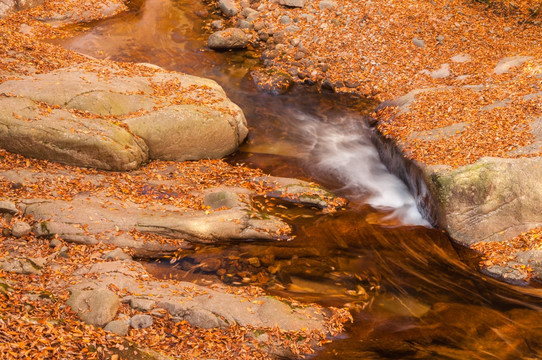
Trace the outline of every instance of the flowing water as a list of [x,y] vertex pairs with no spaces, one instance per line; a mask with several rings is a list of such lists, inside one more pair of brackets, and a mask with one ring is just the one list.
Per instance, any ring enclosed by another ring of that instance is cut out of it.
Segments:
[[542,357],[542,303],[539,290],[510,286],[486,277],[478,272],[475,265],[477,258],[472,253],[452,244],[445,234],[430,227],[417,211],[414,200],[402,182],[388,172],[371,142],[363,117],[376,104],[364,100],[329,94],[323,95],[299,87],[287,95],[275,97],[257,92],[246,72],[258,63],[253,52],[217,53],[205,49],[204,22],[194,14],[206,7],[198,1],[147,0],[128,13],[116,18],[74,29],[75,37],[61,41],[63,46],[97,57],[124,61],[153,63],[168,69],[213,78],[225,88],[229,96],[244,109],[251,131],[247,142],[227,161],[260,168],[273,175],[295,177],[316,181],[351,201],[346,210],[331,214],[264,198],[255,199],[262,211],[284,218],[294,227],[295,240],[288,242],[252,242],[199,247],[196,251],[183,252],[183,257],[174,264],[147,264],[148,269],[156,275],[202,282],[222,281],[232,285],[257,284],[272,294],[333,306],[349,306],[355,318],[346,333],[311,357],[318,359],[510,359]]

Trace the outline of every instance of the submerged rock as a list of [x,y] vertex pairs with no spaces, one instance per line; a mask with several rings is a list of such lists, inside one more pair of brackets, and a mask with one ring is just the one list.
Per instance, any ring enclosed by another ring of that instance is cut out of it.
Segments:
[[260,71],[255,70],[250,73],[258,90],[264,92],[269,93],[273,95],[279,95],[287,93],[293,85],[293,79],[289,74],[285,73],[270,73],[270,74]]

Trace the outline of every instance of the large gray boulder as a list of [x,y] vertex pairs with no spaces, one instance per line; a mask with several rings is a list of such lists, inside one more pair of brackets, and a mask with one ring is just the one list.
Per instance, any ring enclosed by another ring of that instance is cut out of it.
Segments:
[[[98,118],[90,121],[62,109],[55,109],[48,113],[43,114],[37,103],[43,95],[34,98],[2,96],[0,100],[0,146],[8,151],[30,157],[58,162],[66,164],[110,170],[129,170],[137,168],[144,162],[148,160],[148,149],[144,142],[136,137],[125,128],[107,120]],[[7,93],[13,89],[18,96],[22,91],[17,91],[17,82],[10,84],[0,84],[0,93]],[[39,91],[39,93],[50,93],[47,91]],[[22,80],[20,85],[27,85]]]
[[439,225],[448,231],[451,237],[462,244],[469,245],[482,241],[498,241],[511,238],[534,227],[542,226],[542,187],[539,182],[542,177],[542,157],[513,159],[503,158],[483,158],[471,165],[465,166],[452,170],[441,167],[425,167],[425,177],[438,207],[439,219]]
[[[61,69],[44,74],[23,77],[0,84],[0,144],[6,150],[26,156],[54,161],[66,164],[112,170],[128,170],[136,168],[149,159],[180,161],[222,157],[234,151],[246,137],[248,132],[244,116],[240,108],[229,100],[222,88],[214,81],[184,74],[168,73],[159,69],[136,75],[127,76],[125,71],[114,66],[95,65],[95,70],[88,70],[82,66]],[[107,72],[107,78],[100,75]]]

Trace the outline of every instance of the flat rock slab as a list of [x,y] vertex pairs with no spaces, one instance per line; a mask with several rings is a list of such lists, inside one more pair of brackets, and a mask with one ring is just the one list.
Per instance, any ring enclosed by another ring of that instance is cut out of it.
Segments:
[[304,307],[296,307],[270,296],[264,296],[253,298],[224,292],[219,288],[212,289],[186,282],[170,282],[166,284],[156,280],[150,280],[142,282],[138,280],[149,277],[142,265],[134,262],[109,262],[102,264],[97,264],[90,266],[82,266],[75,274],[74,280],[88,278],[94,278],[90,283],[86,281],[74,287],[72,291],[78,291],[83,288],[98,289],[113,284],[127,294],[122,301],[133,302],[138,299],[153,299],[156,303],[156,307],[166,309],[178,321],[184,320],[195,326],[207,328],[222,327],[234,324],[259,328],[270,328],[277,327],[285,331],[298,331],[303,329],[325,331],[326,311],[312,306]]
[[131,170],[151,159],[179,161],[207,158],[220,158],[233,152],[246,137],[248,132],[244,116],[240,108],[229,100],[221,87],[215,81],[177,73],[168,73],[162,70],[141,65],[150,72],[145,75],[131,74],[113,65],[108,66],[89,63],[32,76],[26,76],[0,84],[0,144],[6,150],[26,156],[73,165],[109,170]]
[[[114,202],[110,200],[107,207],[103,207],[104,199],[96,199],[88,200],[86,198],[69,201],[57,200],[25,200],[26,209],[25,214],[32,215],[37,219],[48,219],[39,222],[33,232],[39,236],[58,236],[67,241],[83,244],[95,244],[101,241],[121,247],[133,248],[137,256],[161,256],[191,245],[182,241],[205,243],[214,243],[223,241],[256,239],[275,240],[285,238],[289,227],[279,219],[273,218],[262,220],[250,217],[251,212],[246,204],[243,208],[228,209],[214,212],[195,211],[191,212],[175,207],[153,207],[141,208],[136,204]],[[161,235],[167,238],[181,240],[177,245],[140,239],[131,234],[132,230]]]

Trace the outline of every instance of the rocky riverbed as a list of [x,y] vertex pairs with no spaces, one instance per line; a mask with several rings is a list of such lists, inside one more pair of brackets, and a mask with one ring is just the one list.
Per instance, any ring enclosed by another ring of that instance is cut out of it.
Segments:
[[295,179],[272,177],[246,167],[229,165],[217,159],[234,152],[247,135],[246,121],[240,108],[228,99],[221,86],[211,80],[164,70],[151,64],[127,64],[95,60],[46,43],[42,40],[62,35],[67,25],[113,16],[128,8],[120,1],[46,2],[23,12],[16,1],[1,23],[0,109],[0,224],[1,228],[0,293],[6,300],[1,306],[2,357],[30,356],[44,358],[164,358],[181,355],[193,358],[266,358],[279,355],[290,357],[314,351],[317,346],[339,332],[350,317],[348,311],[288,301],[265,295],[261,289],[248,287],[232,288],[220,284],[209,288],[180,281],[155,279],[135,258],[175,258],[199,245],[235,241],[288,241],[292,228],[280,218],[261,212],[253,203],[255,196],[275,198],[313,208],[315,212],[334,212],[347,203],[314,184]]
[[[292,82],[317,86],[324,91],[353,93],[374,98],[382,102],[370,121],[382,143],[391,142],[400,151],[395,154],[407,159],[406,165],[391,167],[390,153],[382,155],[389,160],[390,169],[400,175],[408,172],[405,168],[416,168],[422,184],[411,189],[418,197],[430,200],[424,204],[434,224],[448,232],[455,241],[479,251],[486,258],[481,265],[486,272],[503,280],[523,284],[539,276],[538,242],[532,236],[539,233],[542,222],[539,190],[540,144],[539,123],[542,115],[540,31],[540,2],[516,1],[513,5],[503,1],[403,1],[399,3],[384,1],[305,1],[289,0],[252,2],[248,1],[220,0],[216,3],[217,11],[222,12],[223,20],[210,22],[210,28],[219,29],[212,37],[228,38],[227,28],[244,29],[247,46],[259,49],[265,69],[254,74],[254,81],[265,91],[280,93],[288,90]],[[531,237],[527,244],[517,239]],[[504,261],[503,252],[510,258]]]

